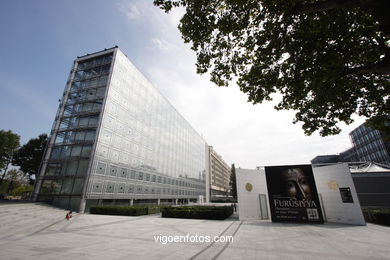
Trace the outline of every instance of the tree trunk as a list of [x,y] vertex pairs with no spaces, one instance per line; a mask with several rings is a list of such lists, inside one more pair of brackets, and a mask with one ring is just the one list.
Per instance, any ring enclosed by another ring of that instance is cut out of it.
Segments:
[[14,181],[15,180],[11,180],[11,182],[10,182],[6,193],[7,193],[8,196],[10,191],[10,190]]
[[2,185],[3,181],[4,178],[7,172],[8,167],[10,163],[11,162],[7,162],[6,167],[5,166],[4,172],[0,180],[0,187]]

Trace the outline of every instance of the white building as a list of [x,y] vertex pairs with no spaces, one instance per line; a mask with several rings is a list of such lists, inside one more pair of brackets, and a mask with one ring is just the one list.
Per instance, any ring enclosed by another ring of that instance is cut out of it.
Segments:
[[[314,198],[317,192],[319,205],[314,209],[322,212],[313,212],[314,207],[309,206],[300,208],[296,206],[295,201],[304,201],[301,203],[306,203],[309,199],[302,199],[290,198],[287,200],[292,202],[287,209],[278,204],[278,198],[285,199],[282,194],[275,197],[269,189],[279,185],[285,185],[276,182],[266,176],[266,171],[269,171],[268,167],[264,168],[259,167],[255,170],[244,169],[236,168],[237,190],[239,209],[239,220],[256,219],[270,220],[272,215],[272,221],[289,222],[288,218],[298,216],[308,222],[312,219],[323,216],[324,222],[330,222],[361,225],[365,225],[365,222],[348,165],[344,163],[322,166],[317,167],[313,166],[312,170],[314,178],[314,186],[311,187],[312,197],[313,201],[317,202]],[[301,185],[294,186],[290,183],[287,184],[289,189],[293,189],[297,194],[300,186],[308,185],[308,181],[300,179]],[[295,169],[301,166],[281,166],[289,169]],[[307,165],[304,167],[311,167]]]

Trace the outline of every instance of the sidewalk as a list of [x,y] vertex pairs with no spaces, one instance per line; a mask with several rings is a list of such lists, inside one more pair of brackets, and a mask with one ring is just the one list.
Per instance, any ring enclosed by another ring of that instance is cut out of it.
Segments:
[[[236,214],[224,221],[163,218],[157,215],[135,217],[77,214],[70,222],[64,219],[66,211],[30,204],[0,205],[0,247],[2,259],[284,259],[390,259],[390,228],[371,224],[364,226],[352,226],[331,224],[317,225],[281,224],[266,221],[239,221]],[[224,235],[233,236],[233,242],[219,243],[164,243],[156,242],[155,238],[160,235],[179,236],[219,236]],[[36,218],[31,219],[28,212],[34,212]]]

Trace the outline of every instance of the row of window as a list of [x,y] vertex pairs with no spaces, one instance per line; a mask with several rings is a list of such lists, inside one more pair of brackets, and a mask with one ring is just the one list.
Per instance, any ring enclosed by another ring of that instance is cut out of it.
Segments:
[[80,70],[76,71],[74,78],[74,81],[79,81],[84,80],[103,75],[108,74],[110,69],[111,64],[105,64],[105,65],[89,68],[84,70]]
[[101,87],[99,88],[93,88],[75,92],[70,92],[68,96],[67,104],[81,103],[79,102],[81,101],[89,101],[97,99],[102,99],[104,96],[106,91],[106,87]]
[[117,177],[137,180],[142,181],[159,183],[164,184],[180,186],[185,187],[189,187],[198,189],[202,189],[205,185],[202,183],[196,183],[190,182],[186,180],[172,178],[144,172],[125,168],[121,168],[114,165],[110,165],[109,167],[104,163],[98,162],[96,170],[96,174],[101,175],[105,175],[113,177]]
[[50,162],[47,165],[45,173],[45,176],[54,176],[58,177],[63,176],[86,176],[88,169],[89,163],[89,159],[82,159],[78,160],[75,160],[57,163]]
[[105,183],[101,182],[94,182],[92,189],[92,193],[120,193],[143,194],[154,194],[177,195],[181,195],[194,196],[203,195],[203,193],[199,191],[171,188],[148,186],[129,184],[122,183],[108,182]]
[[102,76],[84,80],[82,81],[73,81],[71,87],[72,90],[84,89],[89,88],[101,86],[106,86],[106,85],[108,81],[108,75],[102,75]]
[[73,157],[82,157],[87,158],[90,156],[92,149],[92,145],[67,145],[63,146],[57,146],[53,147],[52,154],[51,152],[50,160],[65,160],[69,159]]
[[82,61],[78,63],[77,70],[82,70],[93,67],[100,66],[104,64],[111,63],[112,59],[112,53],[104,56],[100,56],[95,58]]
[[[362,161],[375,161],[373,162],[383,163],[389,160],[389,156],[387,154],[384,150],[379,150],[370,152],[366,149],[358,149],[357,151],[359,156]],[[364,148],[366,148],[365,146]]]
[[96,134],[96,130],[87,130],[83,131],[70,131],[62,132],[58,133],[55,142],[55,144],[69,144],[87,142],[93,142],[95,139]]
[[71,128],[80,127],[97,127],[99,117],[98,115],[96,116],[81,116],[66,118],[62,119],[60,125],[60,130]]
[[72,178],[65,178],[67,179],[48,180],[44,180],[41,187],[40,192],[41,195],[49,194],[58,195],[58,194],[65,195],[81,195],[83,187],[84,181],[84,179]]
[[102,101],[95,101],[91,102],[79,103],[77,104],[67,105],[64,110],[64,116],[70,116],[81,113],[94,112],[100,112],[102,107]]
[[146,149],[139,149],[137,153],[132,152],[126,149],[119,150],[109,146],[98,145],[96,152],[96,157],[101,160],[107,160],[115,164],[122,164],[130,166],[134,168],[140,167],[144,165],[148,165],[158,169],[158,172],[166,175],[173,176],[178,176],[181,174],[186,176],[195,178],[199,178],[199,172],[201,171],[202,163],[201,158],[194,158],[189,156],[187,157],[183,156],[176,160],[169,160],[167,156],[168,152],[165,154],[161,152],[154,151],[150,151]]

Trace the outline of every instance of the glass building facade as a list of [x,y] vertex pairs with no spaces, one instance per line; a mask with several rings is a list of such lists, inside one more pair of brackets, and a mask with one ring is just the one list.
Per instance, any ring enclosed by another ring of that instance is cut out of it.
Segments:
[[362,124],[350,133],[351,140],[353,144],[356,155],[359,159],[361,161],[375,162],[383,164],[390,166],[390,154],[389,143],[385,141],[380,131],[372,129],[364,124]]
[[390,142],[385,140],[383,133],[377,130],[371,128],[364,123],[349,133],[350,138],[352,143],[352,147],[342,152],[338,155],[322,155],[318,156],[311,160],[311,164],[331,163],[344,162],[373,162],[382,164],[390,166]]
[[55,120],[51,133],[51,137],[34,191],[34,199],[49,202],[60,207],[82,212],[91,205],[102,204],[111,204],[128,205],[134,202],[152,203],[165,202],[170,203],[178,199],[189,200],[203,199],[205,192],[205,160],[206,144],[204,140],[158,91],[148,81],[116,46],[115,48],[77,58],[74,62]]

